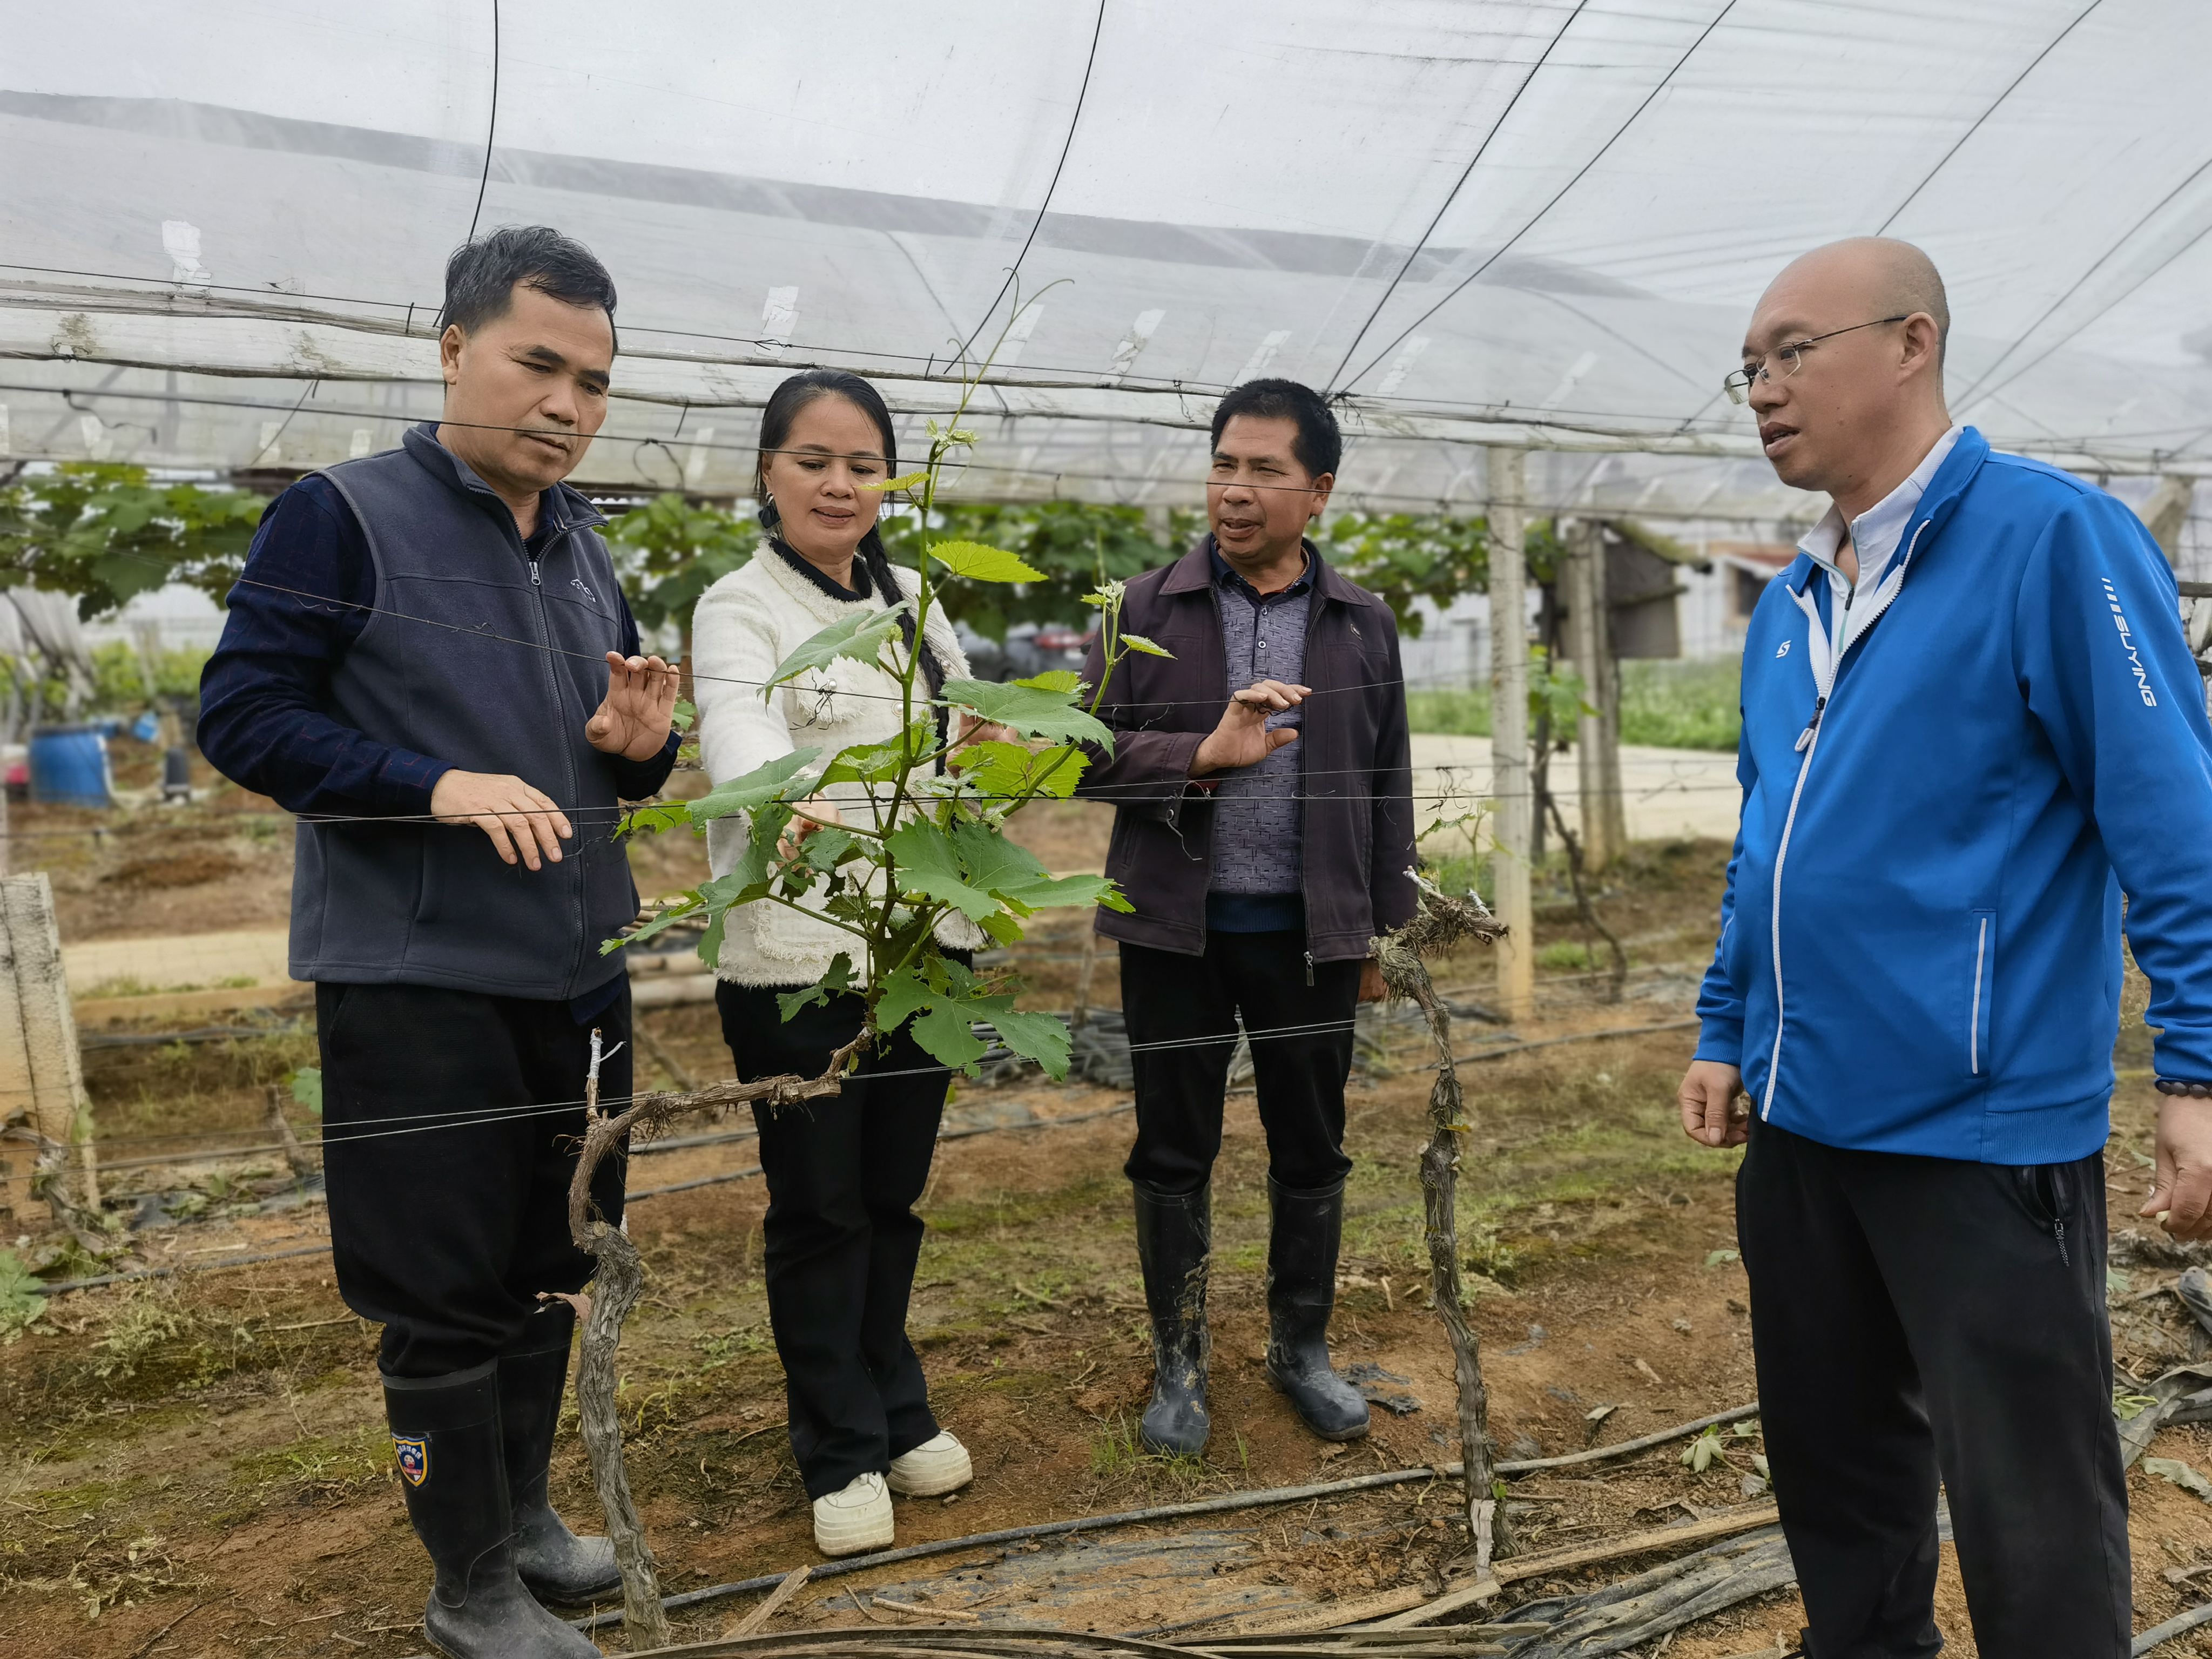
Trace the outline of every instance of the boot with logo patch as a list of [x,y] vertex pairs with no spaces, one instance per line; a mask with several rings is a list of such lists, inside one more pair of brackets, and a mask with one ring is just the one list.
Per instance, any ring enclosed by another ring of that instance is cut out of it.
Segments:
[[515,1572],[511,1510],[502,1448],[496,1361],[433,1380],[384,1377],[386,1410],[411,1525],[433,1560],[436,1577],[425,1611],[424,1631],[430,1643],[450,1659],[598,1659],[598,1647],[540,1606]]
[[1207,1273],[1210,1258],[1210,1188],[1203,1186],[1189,1194],[1169,1194],[1143,1182],[1133,1182],[1138,1249],[1152,1332],[1155,1376],[1152,1397],[1142,1416],[1139,1437],[1150,1450],[1180,1455],[1201,1454],[1211,1432],[1206,1398],[1210,1342],[1206,1313]]
[[550,1458],[566,1382],[575,1316],[569,1306],[554,1302],[526,1321],[527,1350],[502,1355],[498,1363],[498,1388],[507,1483],[514,1522],[516,1569],[525,1585],[543,1601],[557,1605],[578,1605],[617,1593],[621,1583],[611,1538],[576,1536],[550,1504],[548,1492]]
[[1346,1441],[1365,1436],[1370,1427],[1368,1403],[1357,1389],[1333,1370],[1327,1340],[1341,1231],[1344,1183],[1303,1193],[1283,1187],[1269,1178],[1271,1222],[1267,1288],[1270,1332],[1266,1369],[1273,1386],[1287,1396],[1307,1426],[1324,1440]]

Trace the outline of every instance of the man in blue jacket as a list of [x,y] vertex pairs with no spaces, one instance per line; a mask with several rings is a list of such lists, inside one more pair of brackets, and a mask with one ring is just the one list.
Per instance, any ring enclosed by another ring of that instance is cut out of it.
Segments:
[[[298,814],[291,973],[314,982],[325,1093],[325,1152],[335,1270],[346,1304],[383,1327],[379,1370],[410,1518],[436,1566],[425,1634],[456,1659],[591,1659],[598,1649],[540,1605],[605,1595],[619,1583],[609,1540],[574,1537],[547,1501],[549,1460],[568,1368],[574,1315],[539,1294],[580,1289],[592,1264],[571,1242],[566,1212],[586,1073],[601,1050],[603,1097],[629,1093],[629,1000],[622,957],[599,948],[636,914],[637,897],[615,825],[618,799],[654,793],[673,764],[674,672],[641,647],[589,501],[564,484],[604,421],[615,346],[613,283],[588,250],[546,228],[498,229],[457,251],[448,264],[440,349],[447,387],[442,421],[408,430],[400,447],[309,474],[264,514],[202,686],[201,746],[219,770]],[[599,1209],[619,1221],[623,1175],[609,1159],[593,1188]]]
[[1680,1091],[1685,1129],[1708,1146],[1748,1143],[1736,1194],[1768,1453],[1818,1659],[1935,1654],[1938,1479],[1944,1489],[1979,1651],[1991,1659],[2101,1659],[2129,1652],[2130,1605],[2125,1490],[2111,1403],[2104,1164],[2121,973],[2122,895],[2135,956],[2151,980],[2161,1111],[2154,1194],[2144,1207],[2183,1238],[2212,1234],[2212,740],[2202,684],[2179,624],[2174,576],[2138,520],[2116,500],[2056,468],[1999,452],[1948,416],[1941,374],[1948,312],[1934,265],[1908,244],[1861,238],[1819,249],[1788,266],[1759,302],[1729,394],[1753,407],[1764,449],[1784,483],[1830,494],[1835,504],[1756,609],[1745,645],[1739,773],[1745,793],[1697,1054]]

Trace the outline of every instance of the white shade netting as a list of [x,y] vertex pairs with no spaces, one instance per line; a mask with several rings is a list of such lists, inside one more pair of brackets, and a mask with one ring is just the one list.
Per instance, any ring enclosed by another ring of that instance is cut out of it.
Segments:
[[1195,501],[1211,404],[1228,385],[1268,372],[1345,394],[1344,501],[1376,508],[1480,510],[1486,443],[1534,446],[1531,502],[1687,518],[1803,516],[1757,456],[1750,418],[1720,393],[1756,295],[1789,257],[1835,236],[1884,231],[1925,246],[1950,285],[1952,404],[1997,441],[2101,477],[2212,469],[2212,8],[2182,0],[1966,0],[1929,9],[1832,0],[1294,0],[1263,8],[1212,0],[943,0],[930,8],[854,0],[795,11],[694,3],[201,0],[188,7],[89,0],[14,11],[0,54],[0,392],[13,458],[129,459],[176,468],[305,467],[385,445],[438,406],[434,331],[444,257],[475,228],[544,222],[590,244],[621,287],[616,404],[580,478],[615,488],[747,489],[758,404],[793,367],[826,363],[868,374],[915,426],[959,394],[951,364],[1006,336],[975,406],[983,442],[958,491],[975,500],[1062,496],[1157,506]]

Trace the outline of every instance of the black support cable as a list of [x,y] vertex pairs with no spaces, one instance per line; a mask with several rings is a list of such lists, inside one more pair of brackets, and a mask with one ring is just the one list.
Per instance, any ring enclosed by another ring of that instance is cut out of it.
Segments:
[[1513,92],[1498,118],[1486,132],[1453,187],[1405,258],[1370,313],[1353,337],[1322,390],[1325,396],[1334,392],[1337,380],[1439,226],[1521,99],[1589,2],[1577,0],[1573,9]]
[[1551,211],[1613,148],[1674,79],[1706,40],[1734,9],[1737,0],[1729,0],[1614,132],[1526,222],[1448,293],[1398,334],[1368,365],[1345,384],[1346,391],[1365,377],[1418,328],[1480,278]]

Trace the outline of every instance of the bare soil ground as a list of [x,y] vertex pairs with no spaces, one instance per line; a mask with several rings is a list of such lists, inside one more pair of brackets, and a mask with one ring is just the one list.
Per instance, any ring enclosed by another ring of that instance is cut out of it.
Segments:
[[[374,1377],[374,1334],[337,1302],[326,1258],[310,1255],[58,1297],[44,1323],[0,1351],[0,1657],[418,1654],[428,1566],[407,1531]],[[1409,1048],[1398,1071],[1354,1088],[1346,1139],[1355,1158],[1334,1335],[1338,1364],[1375,1364],[1421,1403],[1346,1448],[1307,1435],[1262,1374],[1265,1147],[1249,1095],[1232,1097],[1216,1188],[1214,1436],[1203,1461],[1146,1458],[1132,1444],[1150,1370],[1121,1163],[1130,1132],[1121,1095],[1027,1082],[957,1097],[956,1121],[1083,1121],[948,1140],[922,1206],[929,1224],[911,1320],[941,1419],[976,1452],[977,1481],[952,1500],[899,1503],[901,1543],[1454,1458],[1450,1358],[1426,1300],[1416,1160],[1429,1079]],[[1670,1103],[1693,1033],[1674,1030],[1510,1054],[1467,1068],[1472,1135],[1459,1213],[1498,1443],[1512,1456],[1620,1440],[1750,1401],[1756,1395],[1729,1190],[1735,1160],[1686,1142]],[[754,1176],[638,1199],[630,1214],[650,1280],[623,1349],[629,1470],[672,1591],[814,1562],[805,1499],[781,1431],[785,1403],[759,1277],[763,1186]],[[799,1628],[881,1619],[851,1595],[893,1583],[954,1606],[994,1595],[1029,1619],[1119,1631],[1175,1626],[1235,1591],[1259,1607],[1432,1582],[1466,1551],[1445,1487],[1419,1484],[1153,1533],[1163,1551],[1182,1539],[1210,1565],[1156,1572],[1111,1542],[969,1553],[810,1587],[786,1619]],[[1586,969],[1553,973],[1528,1038],[1677,1018],[1711,938],[1724,847],[1641,847],[1600,900],[1636,964],[1627,1004],[1610,1005]],[[167,1134],[134,1145],[173,1151],[181,1133],[257,1124],[264,1085],[312,1057],[311,1036],[93,1051],[87,1069],[102,1135]],[[1528,1549],[1601,1540],[1743,1504],[1755,1436],[1694,1475],[1674,1449],[1515,1483],[1510,1518]],[[259,1208],[282,1166],[123,1170],[111,1150],[111,1191],[185,1194],[135,1237],[131,1261],[183,1266],[313,1246],[327,1237],[319,1207]],[[57,871],[71,937],[156,930],[115,894],[173,893],[194,927],[245,925],[218,896],[274,883],[289,845],[238,830],[250,803],[206,804],[210,852],[249,866],[191,887],[143,889],[104,879],[144,851],[89,847]],[[2138,1471],[2130,1480],[2139,1626],[2202,1597],[2160,1573],[2212,1560],[2212,1506]],[[1669,1659],[1715,1659],[1769,1646],[1801,1622],[1795,1595],[1778,1594],[1700,1622],[1674,1638]],[[2145,1378],[2191,1347],[2155,1273],[2134,1272],[2118,1311],[2122,1362]],[[2137,1072],[2124,1076],[2110,1159],[2116,1223],[2132,1209],[2156,1097]],[[1024,951],[1036,1005],[1066,1007],[1080,963],[1080,930],[1064,922],[1039,928]],[[747,1140],[637,1158],[633,1193],[743,1170],[755,1161]],[[702,1079],[728,1074],[710,1006],[647,1017],[676,1063]],[[1098,867],[1098,819],[1073,806],[1041,817],[1026,833],[1054,869]],[[597,1510],[573,1431],[556,1455],[555,1500],[589,1530]],[[1947,1563],[1939,1614],[1954,1652],[1975,1652],[1954,1566]],[[1645,1558],[1520,1587],[1489,1608],[1623,1575]],[[647,893],[696,880],[680,840],[640,872]],[[678,1621],[679,1641],[716,1634],[750,1597],[704,1606]],[[2212,1431],[2164,1431],[2154,1450],[2212,1468]],[[1557,892],[1539,920],[1539,945],[1584,939]],[[1488,963],[1473,957],[1437,970],[1481,1000]],[[1112,949],[1100,954],[1093,1002],[1117,1001]],[[1463,1048],[1500,1035],[1463,1021]]]

